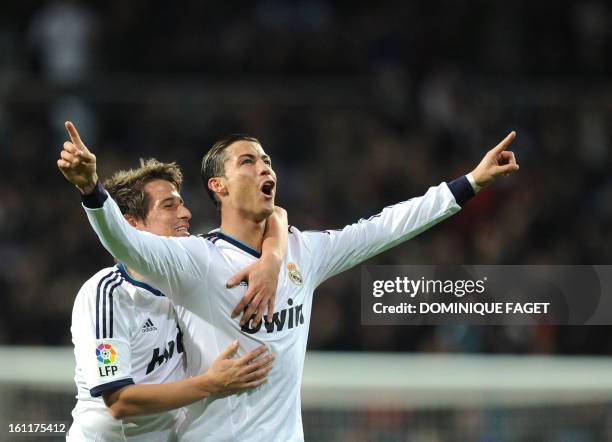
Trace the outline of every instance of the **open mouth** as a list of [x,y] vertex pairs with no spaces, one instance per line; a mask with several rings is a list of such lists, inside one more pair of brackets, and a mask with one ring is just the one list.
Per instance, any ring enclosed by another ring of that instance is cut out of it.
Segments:
[[275,186],[275,182],[271,180],[267,180],[262,184],[261,188],[261,192],[268,197],[272,197]]

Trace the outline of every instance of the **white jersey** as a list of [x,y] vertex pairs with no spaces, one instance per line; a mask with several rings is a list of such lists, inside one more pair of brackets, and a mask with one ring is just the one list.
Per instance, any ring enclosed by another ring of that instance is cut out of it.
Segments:
[[164,238],[134,229],[124,219],[115,203],[100,186],[84,202],[89,220],[105,247],[117,258],[125,262],[170,296],[177,305],[177,310],[185,324],[185,339],[190,369],[195,373],[205,371],[217,355],[234,339],[240,339],[240,356],[263,343],[277,356],[267,383],[255,389],[224,397],[212,397],[189,406],[184,427],[180,428],[181,441],[303,441],[300,392],[314,289],[328,278],[352,267],[418,234],[460,210],[460,203],[474,194],[469,183],[464,177],[453,182],[433,187],[423,196],[386,208],[379,214],[336,231],[303,232],[291,227],[286,255],[279,277],[273,324],[262,323],[254,328],[240,327],[238,318],[231,318],[230,313],[246,291],[243,285],[228,290],[225,283],[234,274],[257,259],[260,253],[219,231],[204,237]]
[[72,413],[74,420],[67,437],[71,441],[93,440],[98,441],[168,441],[175,440],[177,421],[183,414],[183,409],[153,415],[116,420],[110,414],[101,396],[103,392],[132,384],[158,384],[176,381],[186,377],[186,359],[176,312],[172,303],[164,294],[145,283],[132,277],[121,263],[116,266],[101,270],[83,285],[76,298],[73,310],[71,331],[76,361],[75,380],[77,387],[77,403]]

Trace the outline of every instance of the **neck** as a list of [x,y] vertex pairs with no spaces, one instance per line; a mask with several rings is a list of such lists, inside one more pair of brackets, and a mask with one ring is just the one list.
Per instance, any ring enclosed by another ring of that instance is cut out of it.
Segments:
[[134,278],[140,281],[144,281],[144,277],[132,269],[125,266],[127,267],[125,267],[128,273]]
[[260,252],[262,251],[262,246],[265,228],[265,219],[261,221],[256,221],[251,218],[247,218],[234,213],[222,213],[221,220],[221,231],[226,234],[242,242],[252,248]]

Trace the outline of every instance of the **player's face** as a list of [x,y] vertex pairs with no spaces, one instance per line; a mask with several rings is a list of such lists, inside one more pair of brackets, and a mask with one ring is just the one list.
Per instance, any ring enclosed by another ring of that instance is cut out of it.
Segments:
[[148,196],[149,202],[148,213],[144,221],[140,220],[136,221],[136,227],[141,230],[147,231],[162,236],[189,236],[189,221],[191,218],[191,212],[186,207],[176,187],[172,183],[159,179],[148,182],[144,187],[144,190]]
[[272,168],[270,158],[258,143],[247,141],[238,141],[229,146],[226,150],[227,159],[225,163],[225,180],[227,188],[227,196],[223,202],[224,207],[230,206],[239,211],[242,215],[261,222],[273,213],[276,188],[276,175]]

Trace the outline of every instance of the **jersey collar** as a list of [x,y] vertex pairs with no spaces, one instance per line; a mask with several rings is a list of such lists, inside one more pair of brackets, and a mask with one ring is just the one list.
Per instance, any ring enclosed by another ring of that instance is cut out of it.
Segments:
[[261,257],[261,253],[237,239],[218,230],[212,233],[212,236],[214,236],[224,240],[229,243],[242,250],[259,259]]

